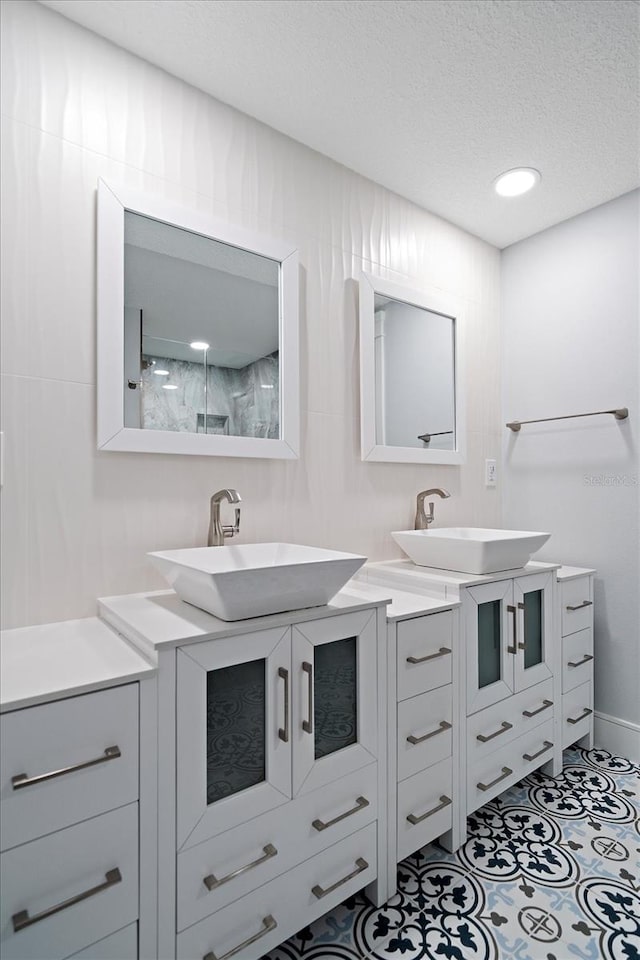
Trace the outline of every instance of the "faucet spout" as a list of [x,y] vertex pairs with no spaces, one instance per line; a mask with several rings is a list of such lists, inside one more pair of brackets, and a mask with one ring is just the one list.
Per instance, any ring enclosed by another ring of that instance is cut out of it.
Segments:
[[425,499],[430,496],[438,496],[445,499],[450,497],[450,493],[442,488],[431,488],[418,493],[414,529],[418,530],[427,529],[430,524],[434,522],[434,502],[429,502],[429,512],[425,514]]
[[238,535],[240,528],[240,507],[235,508],[235,523],[231,525],[222,525],[220,512],[222,500],[234,504],[241,503],[241,497],[235,489],[226,488],[216,492],[210,499],[210,521],[208,535],[208,546],[219,546],[224,545],[225,539]]

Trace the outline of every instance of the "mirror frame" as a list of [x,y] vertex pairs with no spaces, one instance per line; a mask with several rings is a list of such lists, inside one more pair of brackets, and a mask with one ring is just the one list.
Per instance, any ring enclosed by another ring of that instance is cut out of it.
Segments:
[[[300,449],[298,275],[298,257],[296,249],[285,243],[230,224],[207,214],[125,186],[112,184],[100,179],[98,183],[97,213],[97,445],[99,450],[278,459],[298,459]],[[279,294],[280,426],[280,439],[201,434],[127,427],[124,422],[124,211],[134,212],[280,262]]]
[[[464,464],[466,454],[465,403],[462,373],[464,369],[461,342],[461,329],[464,323],[463,309],[461,303],[433,288],[417,290],[372,274],[362,270],[359,282],[360,397],[361,459],[365,461],[441,464]],[[374,307],[376,294],[452,318],[454,328],[454,425],[456,445],[454,450],[433,450],[401,446],[381,445],[376,443],[375,325]]]

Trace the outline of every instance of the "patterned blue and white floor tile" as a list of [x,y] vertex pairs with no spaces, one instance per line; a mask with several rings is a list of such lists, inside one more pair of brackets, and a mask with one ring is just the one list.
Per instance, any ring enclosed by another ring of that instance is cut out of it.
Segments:
[[566,752],[563,774],[554,779],[535,773],[468,818],[468,841],[453,855],[437,847],[424,848],[398,866],[398,893],[382,908],[374,908],[362,893],[353,897],[270,953],[264,960],[464,960],[640,960],[640,767],[599,749],[587,751],[576,748]]

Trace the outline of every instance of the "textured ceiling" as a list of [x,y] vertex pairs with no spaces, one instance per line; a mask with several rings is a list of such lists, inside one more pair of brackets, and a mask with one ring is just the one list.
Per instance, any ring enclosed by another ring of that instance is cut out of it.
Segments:
[[[46,5],[207,92],[406,197],[501,248],[639,185],[640,79],[640,4],[635,0],[42,0]],[[498,198],[491,185],[498,173],[520,164],[540,169],[543,183],[530,195],[516,199]]]

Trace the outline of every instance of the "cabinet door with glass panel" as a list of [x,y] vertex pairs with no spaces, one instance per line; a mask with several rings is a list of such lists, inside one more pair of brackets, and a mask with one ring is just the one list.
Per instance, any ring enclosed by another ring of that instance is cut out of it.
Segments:
[[177,849],[193,845],[287,802],[291,798],[290,685],[291,651],[291,627],[280,627],[191,645],[177,650]]
[[377,732],[376,679],[376,613],[372,609],[317,620],[294,626],[292,639],[293,715],[292,727],[293,745],[293,795],[305,793],[367,765],[376,759]]
[[465,619],[467,646],[467,714],[471,713],[504,699],[551,676],[552,598],[552,574],[544,573],[475,586],[466,590],[465,607]]

